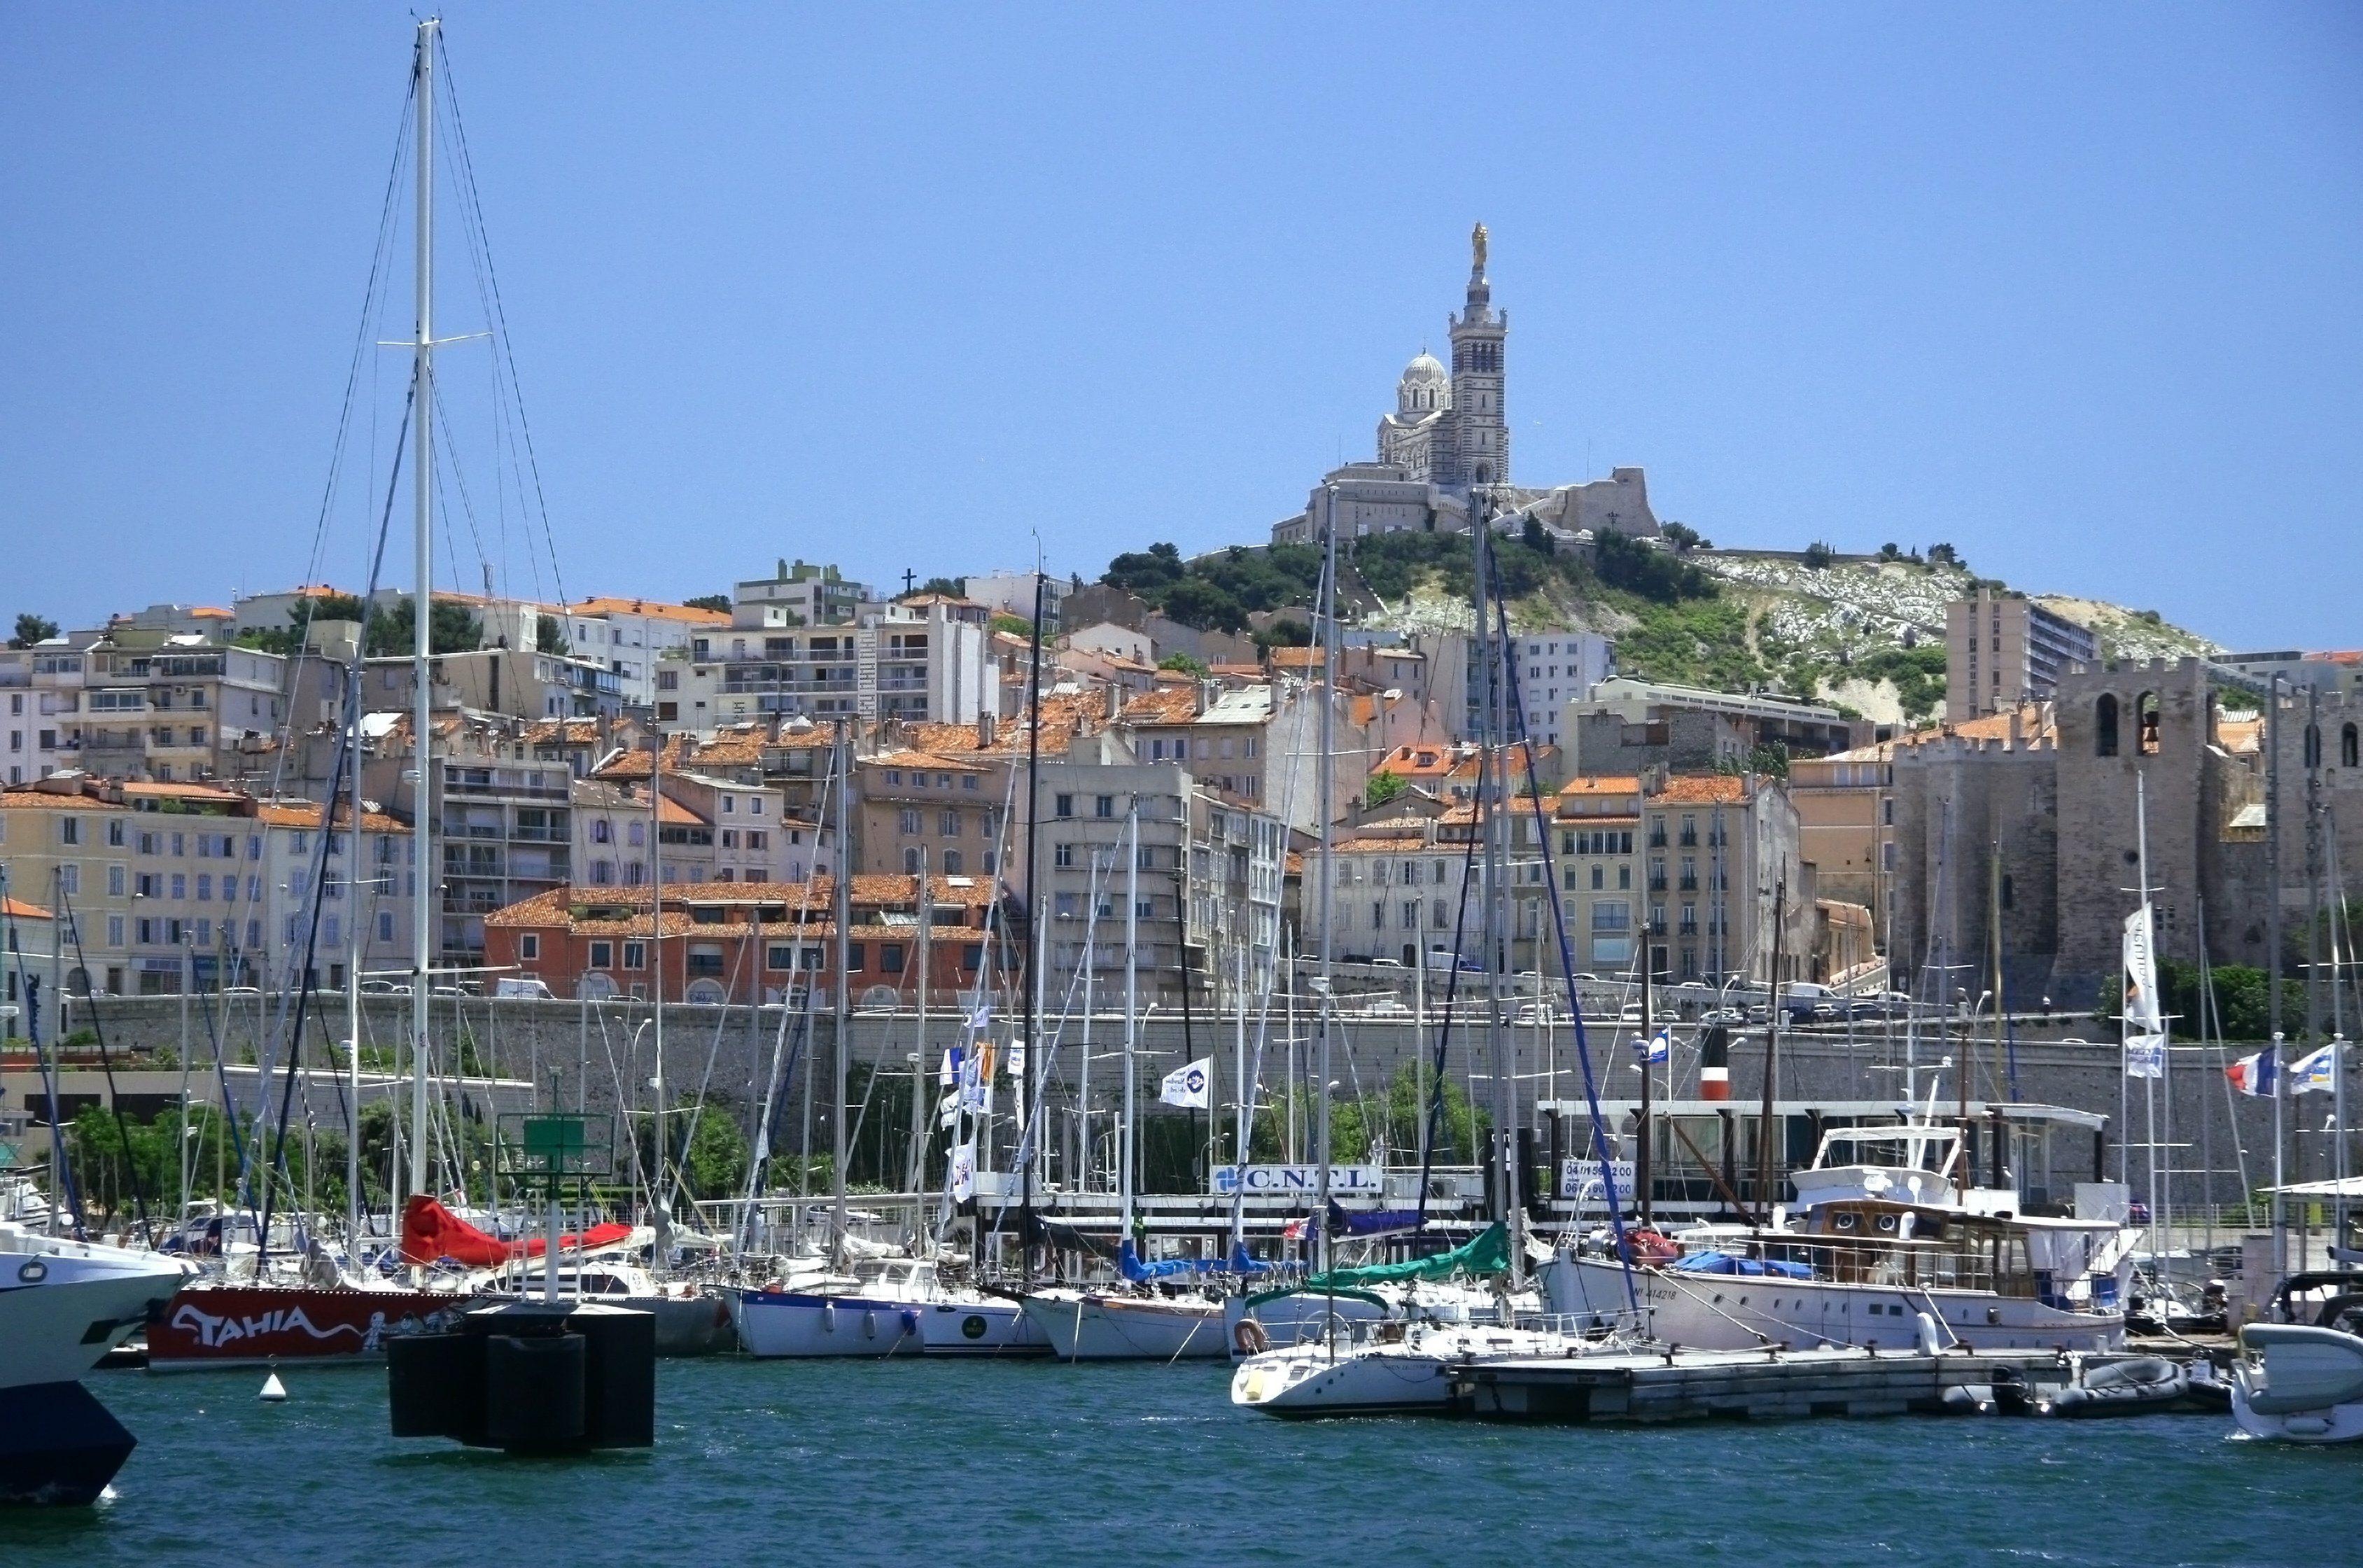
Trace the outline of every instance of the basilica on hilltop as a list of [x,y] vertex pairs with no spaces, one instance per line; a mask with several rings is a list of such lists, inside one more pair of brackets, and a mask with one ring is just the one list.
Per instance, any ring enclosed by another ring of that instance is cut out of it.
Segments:
[[1465,531],[1474,493],[1502,510],[1520,509],[1562,538],[1572,539],[1603,529],[1644,537],[1659,534],[1640,468],[1615,468],[1608,479],[1544,489],[1517,486],[1511,476],[1511,434],[1506,409],[1507,313],[1493,309],[1488,267],[1489,234],[1481,222],[1471,235],[1471,265],[1462,310],[1447,317],[1449,370],[1423,348],[1398,381],[1395,408],[1378,421],[1375,461],[1348,463],[1328,473],[1312,492],[1304,510],[1273,526],[1274,542],[1314,542],[1321,537],[1324,516],[1334,516],[1341,539],[1395,530]]

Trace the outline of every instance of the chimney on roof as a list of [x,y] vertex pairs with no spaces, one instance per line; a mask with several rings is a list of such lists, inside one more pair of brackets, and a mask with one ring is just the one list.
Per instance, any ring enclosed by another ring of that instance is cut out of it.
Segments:
[[980,712],[977,723],[979,744],[982,749],[989,749],[994,744],[997,728],[997,715],[988,709]]
[[2007,722],[2007,750],[2014,752],[2022,748],[2023,743],[2022,722],[2022,709],[2014,704],[2009,712]]

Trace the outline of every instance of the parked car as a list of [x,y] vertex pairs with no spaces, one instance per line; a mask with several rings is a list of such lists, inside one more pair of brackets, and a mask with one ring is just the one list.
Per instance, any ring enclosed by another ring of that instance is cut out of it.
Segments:
[[547,984],[538,978],[520,977],[503,977],[496,980],[494,995],[497,997],[518,997],[549,1000],[555,1000],[554,996]]

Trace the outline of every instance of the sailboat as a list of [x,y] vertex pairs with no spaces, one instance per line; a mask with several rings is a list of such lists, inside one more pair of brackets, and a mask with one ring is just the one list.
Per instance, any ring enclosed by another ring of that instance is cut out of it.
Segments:
[[[472,1300],[461,1288],[428,1286],[418,1271],[437,1260],[405,1218],[403,1258],[413,1266],[408,1284],[361,1273],[358,1164],[358,962],[347,969],[350,1096],[349,1100],[353,1249],[339,1274],[298,1283],[200,1281],[177,1294],[147,1335],[149,1367],[160,1371],[301,1362],[352,1361],[382,1355],[388,1335],[436,1329],[453,1321]],[[436,862],[431,819],[433,751],[431,635],[435,388],[434,373],[436,53],[440,21],[430,17],[418,24],[414,52],[412,101],[416,117],[416,327],[409,429],[416,612],[413,614],[413,839],[420,879],[413,907],[409,1046],[411,1108],[406,1164],[413,1208],[429,1197],[429,1018],[434,938],[430,868]],[[360,646],[351,652],[340,765],[354,782],[353,842],[359,846]],[[322,852],[334,830],[333,807],[322,812]],[[271,1226],[259,1226],[260,1242],[268,1246]],[[325,879],[313,878],[316,898]]]

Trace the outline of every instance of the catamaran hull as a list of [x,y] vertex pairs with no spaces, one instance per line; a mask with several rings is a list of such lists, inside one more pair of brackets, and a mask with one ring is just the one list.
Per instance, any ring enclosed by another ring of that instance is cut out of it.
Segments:
[[911,1304],[855,1296],[741,1291],[736,1299],[738,1342],[749,1355],[760,1358],[882,1358],[898,1353],[915,1354],[920,1350],[919,1310]]
[[483,1303],[472,1295],[393,1288],[381,1290],[300,1285],[197,1285],[178,1292],[147,1332],[148,1366],[153,1372],[231,1369],[268,1364],[374,1364],[383,1361],[387,1338],[451,1330],[468,1309]]
[[[1753,1350],[1769,1342],[1797,1349],[1830,1346],[1894,1349],[1916,1343],[1918,1318],[1935,1316],[1953,1341],[1975,1351],[2067,1349],[2077,1351],[2122,1351],[2125,1329],[2121,1313],[2076,1311],[1986,1291],[1847,1284],[1762,1275],[1686,1274],[1641,1266],[1630,1273],[1653,1340],[1700,1350]],[[1608,1261],[1559,1258],[1539,1271],[1548,1309],[1564,1319],[1626,1312],[1625,1271]]]
[[919,1332],[923,1352],[929,1356],[960,1357],[992,1356],[1038,1356],[1050,1354],[1051,1343],[1030,1320],[1019,1302],[994,1300],[981,1302],[934,1302],[919,1306]]
[[1058,1359],[1068,1361],[1221,1359],[1229,1353],[1222,1307],[1214,1302],[1197,1303],[1063,1293],[1026,1297],[1025,1313]]
[[96,1500],[136,1447],[136,1440],[79,1382],[63,1381],[0,1388],[0,1505],[85,1506]]

